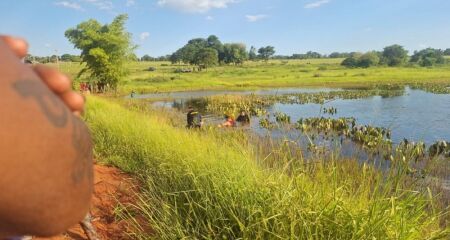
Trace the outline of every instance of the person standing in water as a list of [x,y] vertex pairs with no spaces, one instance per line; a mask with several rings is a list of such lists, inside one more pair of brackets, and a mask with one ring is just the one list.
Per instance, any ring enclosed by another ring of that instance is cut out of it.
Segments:
[[241,112],[237,119],[235,120],[238,122],[242,125],[248,125],[250,122],[250,118],[248,114],[244,111],[241,111]]
[[201,127],[203,123],[201,114],[197,111],[194,110],[192,106],[190,106],[188,107],[187,120],[187,128],[199,128]]

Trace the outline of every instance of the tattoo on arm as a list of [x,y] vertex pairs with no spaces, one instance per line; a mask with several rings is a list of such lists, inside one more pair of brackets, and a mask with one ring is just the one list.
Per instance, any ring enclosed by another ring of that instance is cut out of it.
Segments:
[[38,104],[40,108],[47,118],[55,127],[62,128],[66,126],[68,121],[68,112],[65,107],[58,99],[53,96],[49,94],[49,90],[44,87],[43,84],[35,81],[27,80],[21,80],[14,83],[14,88],[22,97],[29,98],[33,98]]
[[54,127],[59,128],[67,127],[69,120],[72,124],[72,145],[75,151],[75,158],[73,162],[73,170],[71,174],[71,177],[74,184],[79,184],[86,178],[88,178],[90,182],[93,178],[92,171],[89,171],[90,164],[92,164],[92,155],[90,138],[85,133],[87,130],[83,122],[79,118],[72,116],[65,105],[48,89],[40,82],[29,80],[19,80],[13,84],[14,90],[21,96],[25,98],[32,98],[37,104],[48,120]]

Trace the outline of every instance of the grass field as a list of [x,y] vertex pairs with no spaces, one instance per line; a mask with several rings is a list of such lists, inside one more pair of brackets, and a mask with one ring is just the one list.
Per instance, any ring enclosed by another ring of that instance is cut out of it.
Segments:
[[[383,173],[366,164],[361,165],[355,160],[335,159],[319,160],[305,164],[299,159],[293,158],[282,147],[266,146],[265,150],[274,152],[269,158],[256,154],[253,147],[239,131],[220,131],[216,130],[192,131],[183,128],[170,112],[155,112],[144,105],[126,102],[127,109],[116,103],[96,97],[89,97],[86,120],[93,134],[96,158],[102,162],[115,165],[141,179],[142,192],[138,203],[131,210],[117,209],[121,218],[131,218],[137,214],[143,216],[144,221],[136,221],[131,236],[135,239],[348,239],[448,239],[450,231],[439,226],[442,215],[433,203],[433,199],[426,188],[419,186],[409,178],[403,160],[393,161],[391,171]],[[149,224],[153,230],[153,234],[146,232],[142,222]]]
[[[267,63],[261,62],[247,62],[241,66],[218,66],[202,72],[182,73],[175,73],[176,69],[193,68],[189,66],[172,65],[168,62],[136,62],[130,63],[126,66],[130,74],[120,85],[118,90],[119,94],[128,94],[133,90],[139,93],[178,91],[210,89],[232,90],[239,89],[251,89],[275,87],[347,87],[364,86],[374,84],[405,83],[425,82],[450,84],[450,64],[427,68],[414,66],[404,67],[374,67],[366,69],[350,69],[340,66],[341,59],[312,59],[310,60],[291,60],[287,61],[273,60]],[[78,63],[60,63],[60,69],[74,78],[81,67]],[[157,71],[147,71],[149,67],[155,67]]]

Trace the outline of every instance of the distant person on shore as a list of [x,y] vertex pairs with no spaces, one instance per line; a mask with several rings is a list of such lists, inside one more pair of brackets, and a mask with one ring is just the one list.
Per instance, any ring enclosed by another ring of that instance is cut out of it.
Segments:
[[137,93],[133,90],[130,95],[131,98],[134,98],[136,94]]
[[35,235],[44,237],[59,234],[83,219],[88,211],[93,190],[92,144],[89,131],[85,124],[79,117],[84,107],[84,97],[72,91],[70,79],[56,70],[42,65],[31,66],[23,63],[20,59],[26,56],[28,45],[24,40],[6,36],[0,36],[0,92],[1,96],[0,121],[0,180],[0,239],[7,239],[13,236]]
[[244,111],[241,111],[241,112],[237,119],[235,120],[242,125],[246,125],[250,124],[250,118],[248,114]]
[[190,106],[188,107],[187,120],[187,128],[201,128],[203,124],[201,114],[197,111],[194,110],[192,106]]

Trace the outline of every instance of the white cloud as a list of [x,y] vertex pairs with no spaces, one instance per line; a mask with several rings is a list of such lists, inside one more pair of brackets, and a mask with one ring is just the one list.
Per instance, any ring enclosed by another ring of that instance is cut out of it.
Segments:
[[143,41],[147,39],[150,35],[149,32],[142,32],[140,35],[140,40]]
[[59,6],[72,9],[76,10],[83,11],[83,9],[79,4],[75,2],[64,1],[61,1],[53,3],[58,6]]
[[109,11],[113,9],[114,7],[113,3],[111,1],[105,0],[83,0],[83,1],[95,6],[96,7],[100,10],[105,10]]
[[209,21],[211,21],[215,19],[211,16],[206,16],[206,18],[205,19]]
[[251,22],[255,22],[266,18],[269,16],[263,14],[260,14],[256,15],[247,15],[245,16],[247,20],[247,21]]
[[197,13],[203,13],[208,11],[211,9],[220,9],[227,8],[229,4],[237,2],[237,0],[158,0],[157,4],[165,8],[165,6],[178,10],[186,12]]
[[51,46],[51,44],[50,43],[46,43],[45,46],[46,48],[50,48]]
[[321,6],[330,2],[330,0],[318,0],[320,1],[313,2],[305,5],[304,8],[308,9],[321,7]]
[[135,0],[127,0],[126,2],[126,6],[129,7],[135,5]]

